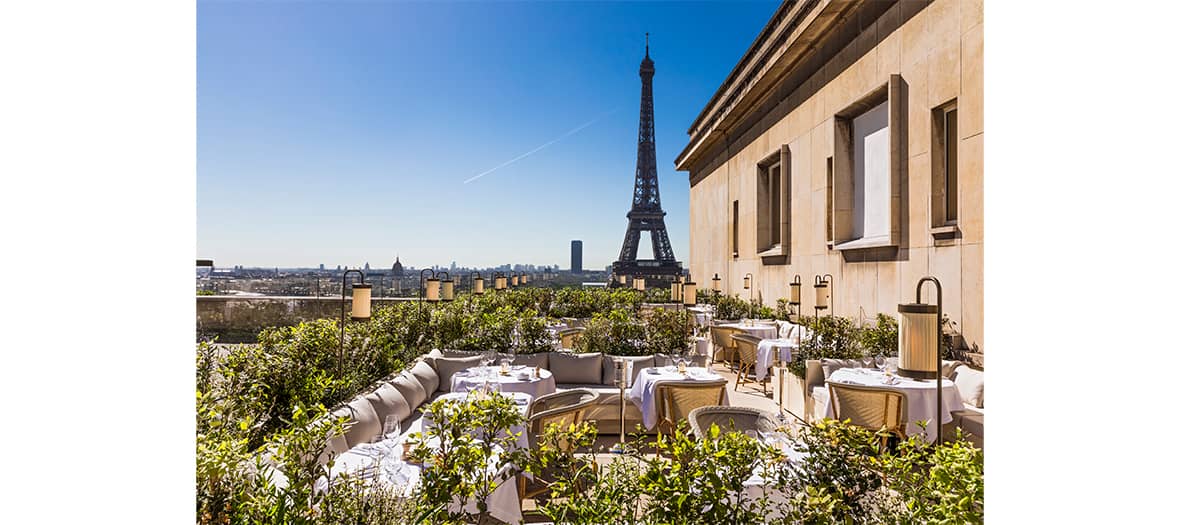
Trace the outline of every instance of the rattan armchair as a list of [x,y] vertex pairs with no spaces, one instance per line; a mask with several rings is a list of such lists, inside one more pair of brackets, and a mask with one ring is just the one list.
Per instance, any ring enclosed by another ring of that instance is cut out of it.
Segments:
[[[761,340],[761,338],[745,333],[739,333],[731,335],[737,349],[738,359],[738,367],[736,385],[737,386],[748,380],[748,374],[753,373],[756,368],[758,353],[758,345]],[[766,392],[766,378],[761,381],[764,392]]]
[[709,429],[713,424],[718,425],[722,432],[744,432],[748,430],[763,432],[774,432],[779,425],[775,416],[768,412],[747,407],[707,406],[696,408],[690,412],[688,418],[693,433],[698,439],[707,437]]
[[[881,387],[836,383],[828,383],[830,398],[835,419],[840,420],[850,420],[851,424],[875,431],[881,431],[905,440],[906,435],[905,431],[908,420],[908,401],[905,392]],[[882,447],[887,447],[889,435],[882,435]]]
[[[598,393],[588,389],[573,389],[567,391],[541,396],[533,400],[527,412],[527,431],[530,448],[536,448],[545,429],[553,423],[564,426],[581,423],[588,408],[597,402]],[[531,478],[519,474],[519,499],[533,498],[548,491],[549,480],[553,477],[542,471]]]
[[557,333],[561,341],[561,345],[563,349],[570,349],[574,348],[574,345],[577,340],[586,329],[582,327],[575,327],[571,328],[567,328]]
[[714,325],[710,328],[710,332],[713,344],[713,352],[712,359],[714,363],[720,362],[725,364],[732,369],[737,358],[737,350],[733,339],[733,335],[741,331],[737,328]]
[[724,378],[707,381],[666,381],[657,383],[654,391],[657,413],[657,428],[660,433],[673,433],[678,423],[687,420],[690,412],[696,408],[721,405],[725,397],[727,382]]

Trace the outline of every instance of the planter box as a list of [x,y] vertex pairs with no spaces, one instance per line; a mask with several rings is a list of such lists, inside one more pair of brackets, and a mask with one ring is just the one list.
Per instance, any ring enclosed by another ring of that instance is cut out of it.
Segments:
[[804,382],[784,368],[780,367],[773,367],[771,381],[773,385],[775,400],[785,409],[806,420],[810,420],[811,416],[808,409],[811,401],[805,396]]

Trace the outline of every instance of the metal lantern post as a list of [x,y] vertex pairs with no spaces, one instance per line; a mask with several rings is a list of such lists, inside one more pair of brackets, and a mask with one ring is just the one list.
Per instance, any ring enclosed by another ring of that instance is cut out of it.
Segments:
[[345,292],[347,288],[347,278],[350,273],[357,273],[360,277],[360,282],[353,285],[352,293],[353,305],[351,320],[360,321],[368,320],[371,316],[371,285],[365,283],[365,274],[359,269],[348,269],[342,274],[341,299],[340,342],[338,366],[338,372],[342,372],[344,360],[345,305]]
[[[689,312],[686,308],[696,306],[696,283],[691,281],[691,275],[688,280],[683,283],[683,287],[680,300],[681,299],[685,316],[686,334],[691,334],[691,325],[689,322]],[[690,339],[690,349],[693,343]]]
[[[422,318],[422,313],[423,289],[426,295],[425,300],[433,303],[439,301],[440,283],[433,269],[427,268],[420,271],[420,280],[418,292],[419,304],[419,317]],[[429,272],[430,276],[428,279],[425,275]]]
[[479,271],[475,271],[470,275],[472,275],[471,282],[471,289],[473,294],[478,295],[482,295],[484,292],[484,280],[481,275]]
[[[797,274],[792,282],[789,283],[789,296],[788,305],[792,307],[797,318],[800,311],[801,313],[801,277]],[[792,322],[798,323],[797,319],[792,320]]]
[[747,273],[743,279],[743,289],[749,290],[750,312],[750,318],[752,322],[754,315],[753,290],[752,285],[753,274]]
[[[921,380],[933,378],[936,380],[936,443],[942,444],[942,382],[940,347],[940,322],[942,315],[942,290],[940,282],[935,277],[927,276],[919,280],[916,287],[915,303],[897,305],[900,316],[898,331],[899,347],[898,375]],[[921,303],[921,286],[928,281],[934,283],[936,290],[936,304]]]
[[816,296],[816,302],[815,309],[817,319],[819,316],[819,311],[827,309],[832,305],[830,289],[831,290],[832,277],[829,273],[822,276],[816,275],[814,285]]

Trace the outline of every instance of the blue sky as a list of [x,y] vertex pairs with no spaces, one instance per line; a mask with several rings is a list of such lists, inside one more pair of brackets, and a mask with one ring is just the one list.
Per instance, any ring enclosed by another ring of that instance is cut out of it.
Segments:
[[[634,178],[644,32],[651,32],[658,170],[667,226],[678,260],[688,261],[688,174],[674,170],[674,159],[687,142],[686,130],[778,6],[775,2],[532,3],[280,2],[199,1],[197,5],[197,256],[214,259],[218,266],[391,265],[396,254],[409,266],[457,263],[476,267],[514,263],[569,266],[569,240],[584,240],[584,266],[601,269],[617,258],[626,227]],[[554,140],[551,144],[498,169],[493,169]],[[646,236],[639,257],[651,252]]]

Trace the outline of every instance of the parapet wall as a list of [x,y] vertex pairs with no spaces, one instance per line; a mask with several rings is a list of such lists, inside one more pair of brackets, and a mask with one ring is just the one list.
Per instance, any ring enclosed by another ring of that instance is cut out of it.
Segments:
[[[256,342],[258,332],[263,328],[277,326],[292,326],[301,322],[325,318],[339,319],[341,312],[341,297],[263,296],[196,296],[197,338],[217,337],[219,343],[247,343]],[[374,308],[398,301],[414,300],[406,298],[372,298]],[[350,304],[345,304],[345,314],[352,309]],[[351,303],[350,297],[344,302]]]

